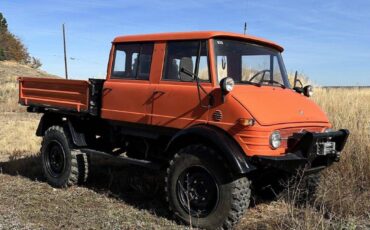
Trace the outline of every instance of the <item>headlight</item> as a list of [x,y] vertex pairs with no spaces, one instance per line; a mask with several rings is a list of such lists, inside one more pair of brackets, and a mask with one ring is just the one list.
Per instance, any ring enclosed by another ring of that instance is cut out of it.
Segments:
[[233,79],[231,77],[227,77],[223,79],[222,79],[220,83],[222,91],[226,93],[228,93],[232,91],[234,87],[235,83]]
[[278,148],[279,146],[280,148],[281,142],[281,135],[279,131],[274,131],[270,136],[270,146],[274,149]]

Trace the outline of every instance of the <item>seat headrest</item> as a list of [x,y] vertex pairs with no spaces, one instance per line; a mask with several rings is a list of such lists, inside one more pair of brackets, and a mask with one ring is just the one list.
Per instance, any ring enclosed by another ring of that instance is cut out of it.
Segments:
[[180,61],[180,74],[180,79],[185,79],[192,78],[187,74],[185,74],[185,73],[181,71],[183,69],[185,69],[191,72],[193,72],[193,61],[191,57],[182,57]]

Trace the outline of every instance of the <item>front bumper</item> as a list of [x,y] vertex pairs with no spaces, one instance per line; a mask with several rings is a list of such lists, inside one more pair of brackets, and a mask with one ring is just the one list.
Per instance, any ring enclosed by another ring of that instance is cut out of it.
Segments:
[[[342,130],[324,133],[305,132],[299,133],[295,133],[290,137],[288,139],[288,146],[289,152],[282,156],[253,156],[252,159],[253,164],[259,167],[275,168],[284,171],[293,173],[297,170],[305,167],[306,173],[317,171],[323,169],[334,162],[339,160],[340,153],[343,149],[349,135],[349,131],[345,129],[340,129]],[[332,149],[329,151],[321,151],[320,147],[328,143],[332,143]]]

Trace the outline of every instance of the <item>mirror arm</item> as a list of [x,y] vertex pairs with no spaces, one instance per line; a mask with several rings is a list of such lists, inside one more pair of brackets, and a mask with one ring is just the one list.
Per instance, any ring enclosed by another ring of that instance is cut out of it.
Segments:
[[[303,93],[303,85],[301,81],[300,80],[299,78],[298,80],[298,71],[295,72],[294,83],[293,88],[296,92],[301,93]],[[300,87],[297,87],[297,83],[301,84],[300,85]]]
[[199,41],[198,53],[197,56],[195,68],[196,73],[195,71],[194,77],[196,81],[197,85],[198,93],[199,102],[202,108],[206,108],[209,109],[210,107],[210,101],[208,101],[208,105],[203,105],[201,99],[201,92],[199,91],[203,91],[204,94],[208,97],[209,97],[207,92],[206,91],[200,83],[198,75],[199,67],[201,52],[202,45],[202,41]]
[[207,92],[200,83],[199,78],[194,74],[188,70],[184,68],[181,68],[181,70],[179,70],[190,76],[194,78],[196,82],[198,91],[198,97],[200,104],[202,108],[210,108],[210,103],[207,104],[209,105],[203,105],[201,101],[201,94],[200,90],[201,91],[205,94],[209,96]]
[[295,72],[294,82],[293,89],[296,88],[297,77],[298,75],[298,71]]
[[211,105],[210,106],[210,102],[208,102],[208,105],[203,105],[201,99],[201,92],[199,91],[202,91],[208,98],[209,96],[207,92],[204,88],[200,83],[199,79],[196,75],[195,77],[196,81],[198,90],[197,89],[198,93],[199,102],[202,108],[206,108],[209,109]]

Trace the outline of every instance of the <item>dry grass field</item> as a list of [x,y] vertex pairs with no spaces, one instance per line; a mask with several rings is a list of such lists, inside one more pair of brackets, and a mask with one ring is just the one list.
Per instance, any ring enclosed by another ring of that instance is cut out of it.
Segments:
[[[54,189],[44,182],[39,162],[38,153],[41,140],[34,135],[39,116],[25,113],[17,104],[17,92],[16,75],[49,76],[16,63],[0,63],[0,229],[153,229],[184,229],[185,227],[174,222],[167,210],[161,190],[162,182],[160,173],[151,172],[147,170],[124,166],[104,160],[92,167],[92,176],[86,186],[66,189]],[[348,128],[351,132],[348,144],[342,154],[341,161],[323,172],[320,186],[315,201],[299,206],[294,201],[294,196],[271,202],[260,202],[252,206],[236,228],[241,229],[370,229],[370,89],[316,89],[314,99],[328,115],[335,128]]]

